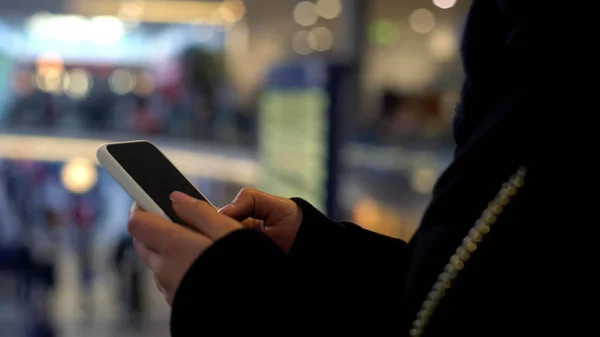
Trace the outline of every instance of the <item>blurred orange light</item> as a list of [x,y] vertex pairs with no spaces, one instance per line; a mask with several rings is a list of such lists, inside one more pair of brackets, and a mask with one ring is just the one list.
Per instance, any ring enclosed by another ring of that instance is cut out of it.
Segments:
[[37,68],[37,72],[41,75],[46,75],[49,73],[62,72],[64,65],[63,60],[60,54],[54,53],[47,53],[38,57],[36,64]]
[[225,0],[221,6],[219,10],[222,17],[225,21],[231,23],[239,21],[244,18],[246,11],[245,5],[244,5],[243,1],[239,0]]
[[378,233],[384,234],[390,236],[397,236],[400,230],[401,226],[401,220],[400,216],[393,208],[387,208],[383,210],[380,228],[379,227]]
[[122,4],[119,10],[118,17],[125,19],[136,19],[143,15],[144,11],[144,5],[143,1],[130,1]]
[[377,229],[381,224],[382,220],[382,213],[379,207],[376,202],[370,199],[364,199],[358,201],[355,205],[353,211],[353,220],[358,224],[363,227],[368,229],[373,230]]
[[458,42],[452,31],[445,29],[441,29],[434,31],[430,38],[429,43],[429,49],[432,55],[437,61],[444,62],[450,61],[456,57],[457,55]]
[[226,22],[230,23],[235,22],[235,17],[232,11],[229,9],[225,7],[221,7],[220,9],[219,7],[219,13],[222,19]]

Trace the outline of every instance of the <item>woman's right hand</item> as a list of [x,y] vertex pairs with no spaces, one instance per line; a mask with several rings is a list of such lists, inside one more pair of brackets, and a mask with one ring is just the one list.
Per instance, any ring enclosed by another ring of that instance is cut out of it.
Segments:
[[222,208],[219,212],[241,222],[245,227],[259,229],[265,233],[283,250],[288,254],[291,249],[299,229],[302,221],[302,211],[296,203],[289,199],[268,194],[259,190],[248,188],[244,188],[238,194],[234,200],[228,205]]

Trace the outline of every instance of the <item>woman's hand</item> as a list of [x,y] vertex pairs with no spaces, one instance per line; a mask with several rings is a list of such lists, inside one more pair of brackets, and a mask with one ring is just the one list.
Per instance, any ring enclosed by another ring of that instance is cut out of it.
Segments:
[[222,208],[219,212],[241,222],[246,227],[260,229],[265,233],[283,250],[288,254],[291,249],[302,221],[302,210],[291,200],[286,198],[274,196],[261,191],[249,188],[246,188],[241,190],[233,201],[228,205]]
[[172,304],[175,293],[186,272],[198,257],[217,240],[236,230],[243,228],[241,224],[229,217],[218,213],[214,208],[207,203],[193,198],[179,192],[174,192],[171,196],[174,210],[186,223],[187,227],[172,222],[160,216],[141,210],[134,204],[128,225],[129,231],[134,238],[134,246],[141,259],[153,272],[157,286],[169,304]]

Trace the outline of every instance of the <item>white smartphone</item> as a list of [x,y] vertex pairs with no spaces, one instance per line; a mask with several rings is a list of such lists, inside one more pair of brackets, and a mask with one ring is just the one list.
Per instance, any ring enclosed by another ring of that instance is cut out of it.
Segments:
[[100,163],[134,200],[140,208],[152,213],[160,215],[178,224],[185,225],[172,208],[170,194],[175,191],[182,192],[197,199],[205,201],[214,206],[171,162],[155,145],[147,140],[109,143],[101,145],[97,151],[97,157]]

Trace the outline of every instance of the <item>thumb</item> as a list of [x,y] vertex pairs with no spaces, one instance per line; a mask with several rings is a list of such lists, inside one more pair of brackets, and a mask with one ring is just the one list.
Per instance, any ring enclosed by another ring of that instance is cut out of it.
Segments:
[[211,205],[204,201],[196,199],[181,192],[173,192],[170,197],[175,211],[186,224],[206,235],[210,238],[214,240],[218,239],[239,228],[239,224],[226,217],[219,215]]
[[249,218],[253,218],[259,220],[275,220],[274,217],[278,217],[279,213],[285,212],[285,203],[280,198],[252,188],[243,188],[230,204],[222,208],[219,212],[232,218],[239,221],[242,221]]

